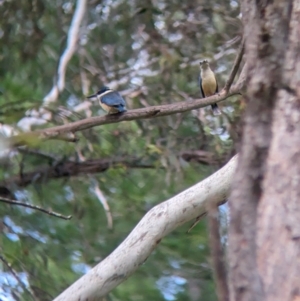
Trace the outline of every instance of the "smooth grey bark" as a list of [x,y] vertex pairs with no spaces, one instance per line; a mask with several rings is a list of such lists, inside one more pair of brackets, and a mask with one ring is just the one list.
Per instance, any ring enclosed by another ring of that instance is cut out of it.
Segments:
[[59,301],[98,300],[119,284],[127,279],[139,266],[145,262],[150,254],[157,246],[163,237],[179,226],[191,220],[204,213],[210,206],[215,205],[223,201],[229,194],[232,178],[235,171],[237,157],[233,157],[225,166],[209,177],[197,184],[166,201],[156,206],[149,211],[116,250],[57,297],[54,301]]

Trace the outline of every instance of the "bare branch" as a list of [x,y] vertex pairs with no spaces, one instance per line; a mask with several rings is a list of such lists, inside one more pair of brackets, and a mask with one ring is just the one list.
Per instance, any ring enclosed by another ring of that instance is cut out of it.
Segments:
[[229,194],[232,178],[236,168],[237,156],[235,156],[221,169],[209,177],[197,184],[151,209],[128,236],[115,251],[72,285],[54,300],[56,301],[69,300],[67,301],[84,300],[95,301],[104,296],[119,284],[125,280],[142,264],[146,261],[148,257],[160,242],[162,238],[176,228],[205,212],[208,204],[216,204],[227,198]]
[[214,153],[209,151],[201,150],[190,150],[192,151],[185,150],[180,154],[183,159],[188,162],[193,161],[195,161],[202,164],[209,165],[216,165],[222,163],[220,162],[224,162],[224,156],[217,155]]
[[[43,102],[43,106],[48,105],[51,103],[56,101],[60,93],[64,90],[65,86],[65,77],[67,66],[72,57],[76,50],[77,44],[79,38],[80,28],[83,18],[85,14],[87,4],[87,0],[77,0],[76,7],[68,33],[67,44],[66,48],[61,57],[59,61],[57,73],[57,80],[54,84],[50,92],[44,97]],[[30,128],[30,126],[37,123],[42,124],[47,122],[40,117],[26,117],[19,121],[19,125],[22,127]],[[36,115],[40,116],[45,115],[52,115],[43,107],[38,111],[38,112],[34,111]]]
[[235,85],[241,94],[245,93],[247,89],[247,85],[246,84],[247,80],[247,76],[249,68],[249,64],[246,62],[243,67],[239,76],[239,78],[236,84]]
[[224,90],[228,93],[236,75],[238,71],[241,61],[242,60],[245,48],[244,45],[244,38],[242,41],[233,65],[232,69],[230,73],[230,75],[225,85]]
[[58,68],[57,77],[57,81],[50,92],[45,96],[44,100],[44,104],[48,104],[56,100],[60,92],[64,90],[65,84],[65,77],[67,65],[74,53],[76,49],[77,43],[79,36],[79,32],[82,21],[86,10],[87,0],[77,0],[76,8],[68,33],[67,46],[65,50],[60,59]]
[[101,191],[98,183],[95,183],[94,190],[95,195],[96,195],[103,207],[104,208],[107,219],[107,228],[111,230],[112,228],[113,230],[113,220],[109,205],[102,191]]
[[71,215],[67,216],[55,212],[50,209],[50,210],[45,209],[39,206],[34,205],[27,203],[9,199],[4,197],[0,196],[0,202],[3,202],[12,205],[16,205],[21,206],[32,209],[40,211],[49,215],[57,217],[63,219],[68,220],[72,218],[72,216]]
[[209,234],[210,248],[211,252],[212,264],[214,272],[216,287],[217,295],[219,301],[229,301],[229,291],[227,281],[227,274],[225,264],[225,259],[222,247],[220,235],[219,211],[218,210],[218,206],[214,205],[209,207],[208,214]]
[[44,182],[50,179],[64,178],[73,176],[77,176],[81,174],[90,174],[103,172],[112,167],[120,166],[124,166],[132,168],[154,168],[154,166],[147,164],[143,164],[141,158],[130,158],[126,158],[112,159],[113,158],[105,159],[97,159],[87,160],[83,162],[63,161],[58,161],[51,166],[42,166],[32,171],[25,173],[21,175],[14,176],[0,182],[0,190],[12,184],[19,187],[25,187],[33,182],[35,183]]
[[146,108],[131,110],[121,114],[108,115],[102,116],[97,116],[84,119],[78,121],[55,127],[22,134],[12,137],[12,145],[16,142],[20,143],[27,140],[23,138],[24,134],[27,139],[37,137],[40,139],[52,139],[63,135],[70,134],[97,126],[106,124],[117,123],[123,121],[129,121],[141,119],[153,118],[175,114],[201,108],[217,102],[219,102],[233,95],[239,94],[239,89],[233,87],[229,93],[222,91],[218,94],[213,96],[202,99],[198,99],[191,101],[187,101],[166,105],[154,106]]
[[[17,149],[21,153],[39,156],[46,159],[49,164],[40,166],[31,171],[12,176],[4,180],[0,181],[0,195],[5,197],[14,198],[9,188],[12,187],[25,187],[33,183],[44,183],[51,179],[55,179],[80,176],[88,174],[90,175],[104,172],[108,169],[114,167],[120,167],[148,169],[161,168],[163,167],[150,163],[145,163],[145,158],[132,157],[97,159],[86,160],[81,154],[77,152],[77,155],[82,159],[78,161],[65,160],[56,156],[42,152],[38,150],[34,150],[21,147]],[[202,164],[219,166],[226,160],[225,156],[215,157],[212,153],[201,150],[196,151],[185,151],[177,154],[187,161],[194,161]]]

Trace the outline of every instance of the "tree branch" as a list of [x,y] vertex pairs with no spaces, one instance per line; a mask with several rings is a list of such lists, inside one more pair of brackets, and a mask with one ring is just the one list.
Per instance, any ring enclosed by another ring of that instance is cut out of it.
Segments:
[[13,145],[22,143],[28,139],[34,138],[45,139],[51,139],[68,134],[72,134],[76,132],[88,129],[100,125],[116,123],[123,121],[129,121],[141,119],[153,118],[175,114],[201,108],[223,100],[229,97],[240,93],[239,88],[233,87],[230,92],[221,91],[219,94],[203,99],[198,99],[191,101],[187,101],[165,105],[155,106],[127,111],[127,112],[120,114],[97,116],[84,119],[78,121],[55,127],[36,131],[23,134],[12,137],[11,140]]
[[244,44],[244,39],[243,39],[239,48],[238,53],[235,59],[232,69],[230,73],[230,75],[225,85],[224,90],[228,93],[232,84],[237,73],[241,62],[244,54],[245,49]]
[[[51,179],[57,179],[61,178],[72,177],[89,174],[89,175],[104,172],[110,168],[120,166],[125,166],[129,168],[141,168],[145,169],[160,168],[153,164],[149,163],[145,165],[145,158],[126,157],[120,158],[92,159],[78,162],[74,161],[64,160],[51,154],[44,153],[38,150],[34,150],[21,147],[17,149],[20,153],[36,156],[40,156],[50,162],[48,166],[44,164],[31,171],[12,176],[0,182],[0,196],[9,197],[14,198],[9,189],[9,188],[13,183],[13,186],[24,187],[33,183],[45,182]],[[200,164],[209,165],[221,166],[226,160],[224,155],[217,157],[211,152],[200,150],[194,151],[183,151],[177,155],[181,156],[185,161],[189,162],[193,161]]]
[[108,203],[107,200],[104,195],[99,186],[99,184],[94,178],[94,193],[102,205],[104,209],[106,215],[107,221],[107,228],[110,230],[114,229],[113,228],[113,219],[111,211]]
[[116,250],[67,289],[55,299],[55,301],[96,300],[104,296],[119,284],[125,280],[142,264],[146,261],[148,257],[160,242],[162,238],[176,228],[205,212],[208,205],[217,203],[227,198],[229,194],[232,178],[236,168],[237,156],[235,156],[221,169],[206,179],[151,209]]
[[68,220],[72,218],[72,215],[66,216],[59,213],[53,212],[55,211],[45,209],[39,206],[33,205],[28,203],[16,201],[17,200],[13,200],[0,196],[0,202],[3,202],[12,205],[16,205],[25,207],[36,210],[40,211],[49,215],[57,217],[63,219]]
[[87,160],[83,162],[63,161],[59,161],[51,166],[43,166],[38,168],[33,171],[25,173],[21,175],[14,176],[10,178],[0,182],[0,191],[8,186],[13,183],[14,186],[25,187],[30,184],[34,182],[35,183],[42,182],[51,179],[64,178],[66,177],[77,176],[81,174],[90,174],[104,172],[109,168],[114,167],[120,165],[129,167],[134,168],[154,168],[154,166],[147,164],[143,164],[141,159],[137,158],[129,158],[113,159],[97,159]]
[[[87,0],[77,0],[76,7],[69,30],[68,29],[67,45],[59,61],[58,68],[56,76],[57,80],[54,84],[50,92],[44,97],[43,102],[43,107],[38,110],[39,116],[46,115],[52,115],[45,110],[45,106],[56,101],[60,93],[64,90],[65,86],[65,76],[68,64],[76,50],[77,44],[79,38],[80,32],[80,27],[84,17],[86,10]],[[43,124],[47,122],[40,117],[25,117],[19,122],[19,126],[29,128],[36,123]]]
[[57,82],[49,93],[44,99],[44,103],[47,104],[56,100],[58,96],[59,92],[63,91],[65,86],[65,77],[67,66],[73,55],[76,50],[77,44],[79,37],[80,31],[80,27],[84,17],[86,9],[87,4],[87,0],[77,0],[75,13],[74,13],[70,27],[68,33],[67,46],[65,50],[60,59],[58,68],[57,77]]
[[216,165],[221,164],[225,161],[224,158],[226,156],[217,155],[214,153],[209,151],[201,150],[189,150],[191,151],[185,150],[180,153],[181,157],[186,161],[189,162],[193,161],[197,162],[201,164],[208,165]]

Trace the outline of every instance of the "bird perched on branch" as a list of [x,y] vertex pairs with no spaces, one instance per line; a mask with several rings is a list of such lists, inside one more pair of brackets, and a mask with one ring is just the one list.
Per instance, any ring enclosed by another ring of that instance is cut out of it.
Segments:
[[[218,93],[218,86],[214,73],[210,68],[209,64],[207,60],[204,60],[200,62],[200,74],[199,81],[200,89],[203,98],[211,96],[217,93]],[[212,109],[214,115],[220,115],[221,113],[216,103],[215,103],[211,105]]]
[[118,92],[111,89],[105,86],[104,85],[97,93],[87,97],[88,98],[92,98],[96,97],[97,98],[99,102],[101,107],[109,114],[114,114],[123,112],[127,112],[125,100],[123,98]]

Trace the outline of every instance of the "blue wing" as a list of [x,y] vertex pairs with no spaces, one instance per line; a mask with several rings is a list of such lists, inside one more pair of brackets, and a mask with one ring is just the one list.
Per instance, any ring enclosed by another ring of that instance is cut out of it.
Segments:
[[107,104],[105,105],[111,106],[118,107],[119,105],[124,106],[126,105],[124,100],[120,94],[118,92],[114,91],[112,92],[110,92],[101,97],[100,98],[102,103]]

